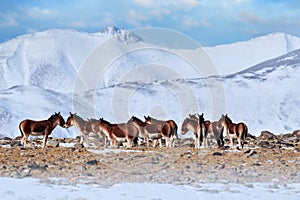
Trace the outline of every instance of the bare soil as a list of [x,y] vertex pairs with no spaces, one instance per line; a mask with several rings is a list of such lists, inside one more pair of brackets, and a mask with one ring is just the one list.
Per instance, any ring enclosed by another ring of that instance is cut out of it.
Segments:
[[[282,184],[289,183],[300,183],[300,139],[296,136],[291,135],[283,137],[268,135],[265,139],[263,134],[259,137],[248,138],[244,150],[229,150],[227,146],[222,149],[215,148],[203,149],[197,149],[193,148],[193,139],[183,139],[176,141],[176,148],[153,148],[135,147],[131,149],[126,149],[122,148],[118,149],[88,148],[83,147],[77,144],[70,147],[60,147],[64,144],[72,144],[77,141],[70,139],[53,139],[48,142],[49,145],[44,149],[37,146],[33,140],[29,142],[30,146],[25,148],[19,146],[18,140],[13,140],[6,138],[0,140],[0,176],[20,178],[26,177],[45,178],[65,178],[71,181],[84,181],[88,183],[96,183],[105,186],[123,182],[136,182],[186,184],[194,185],[199,183],[208,182],[216,183],[219,182],[226,182],[247,184],[261,182],[274,182]],[[51,143],[56,145],[51,147]]]

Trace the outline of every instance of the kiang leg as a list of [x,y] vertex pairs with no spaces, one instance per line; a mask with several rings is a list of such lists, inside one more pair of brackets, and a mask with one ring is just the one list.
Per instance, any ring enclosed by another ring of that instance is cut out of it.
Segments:
[[48,133],[45,133],[43,140],[43,148],[47,147],[46,146],[47,139],[48,137]]
[[133,140],[129,138],[125,138],[127,139],[127,148],[132,148]]
[[166,147],[169,147],[170,142],[169,144],[169,138],[165,138],[165,141]]
[[108,144],[108,139],[106,135],[102,132],[101,132],[97,134],[101,136],[104,143],[104,147],[106,148]]
[[238,143],[239,149],[242,149],[241,138],[236,139],[238,140]]
[[203,144],[204,148],[207,148],[208,141],[206,140],[208,140],[206,135],[205,137],[204,135],[203,140]]
[[26,146],[28,137],[30,135],[24,134],[21,140],[21,144],[23,145],[24,148]]
[[230,135],[229,137],[230,141],[230,147],[232,150],[233,146],[233,139]]
[[162,148],[162,138],[158,139],[159,141],[160,148]]
[[116,139],[114,138],[110,141],[112,142],[112,146],[113,148],[117,148],[116,143]]
[[144,137],[144,142],[145,142],[147,149],[149,146],[149,137],[147,136]]
[[153,139],[153,147],[156,147],[158,140],[157,139]]
[[197,148],[198,148],[198,141],[199,143],[197,135],[195,133],[194,143],[194,147]]

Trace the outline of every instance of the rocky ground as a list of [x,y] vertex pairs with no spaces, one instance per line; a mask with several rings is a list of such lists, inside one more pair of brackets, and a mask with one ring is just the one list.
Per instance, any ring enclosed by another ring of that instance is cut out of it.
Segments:
[[226,182],[246,184],[260,182],[274,182],[282,184],[289,183],[300,183],[300,130],[293,133],[278,136],[264,130],[259,137],[248,136],[244,150],[229,150],[226,142],[225,148],[221,149],[214,148],[206,149],[193,149],[193,139],[177,139],[175,148],[153,148],[135,147],[131,149],[125,149],[121,147],[117,149],[87,148],[77,144],[75,139],[49,139],[47,148],[43,149],[38,145],[42,142],[36,139],[29,142],[30,146],[25,148],[21,147],[18,139],[0,138],[0,176],[5,177],[15,177],[20,178],[25,177],[48,178],[52,177],[65,178],[71,182],[76,182],[81,181],[92,184],[96,183],[104,186],[108,186],[116,183],[125,182],[138,182],[184,184],[194,185],[205,182]]

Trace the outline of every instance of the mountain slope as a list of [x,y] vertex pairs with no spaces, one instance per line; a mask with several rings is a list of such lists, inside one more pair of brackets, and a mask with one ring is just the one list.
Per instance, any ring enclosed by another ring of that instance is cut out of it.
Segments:
[[238,73],[226,77],[225,82],[226,94],[228,103],[227,110],[237,119],[243,119],[251,125],[251,129],[257,131],[265,129],[271,130],[280,133],[291,131],[300,127],[300,117],[297,111],[300,104],[300,93],[297,86],[300,76],[300,50],[296,50],[280,57],[264,62]]
[[[0,44],[0,89],[5,89],[19,85],[33,85],[61,92],[72,92],[74,87],[74,82],[81,65],[94,49],[110,38],[114,38],[117,42],[123,42],[129,45],[134,43],[141,42],[143,39],[128,31],[118,29],[114,27],[109,27],[101,32],[92,34],[70,30],[50,30],[22,36],[16,38],[7,42]],[[218,74],[214,71],[207,73],[206,76],[214,75],[225,75],[238,72],[263,61],[274,58],[300,47],[300,38],[278,33],[264,36],[248,41],[225,45],[203,48],[216,66]],[[151,56],[158,62],[167,64],[172,67],[180,66],[177,63],[171,66],[170,65],[175,56],[163,56],[154,52],[147,57],[139,58],[130,56],[124,57],[125,65],[129,65],[143,63],[147,63],[151,62]],[[124,63],[116,63],[115,69],[119,67],[124,68]],[[111,50],[119,48],[116,42],[116,46],[112,47]],[[195,50],[188,50],[192,56]]]
[[275,33],[263,36],[247,41],[239,42],[231,44],[204,48],[216,66],[219,71],[221,75],[226,75],[238,72],[248,68],[252,66],[262,62],[285,54],[300,48],[300,38],[283,33]]
[[[67,118],[69,111],[76,111],[85,118],[102,116],[111,121],[123,122],[133,114],[141,118],[145,115],[150,114],[159,118],[174,118],[180,127],[183,119],[189,113],[204,112],[207,119],[217,120],[221,113],[228,113],[234,121],[245,121],[249,127],[251,133],[257,135],[261,130],[266,129],[279,133],[300,128],[300,117],[295,111],[299,106],[300,95],[297,89],[300,71],[300,50],[283,54],[299,47],[298,38],[283,34],[270,35],[250,41],[212,48],[208,48],[208,53],[215,63],[226,63],[216,68],[221,71],[225,65],[236,64],[229,70],[224,68],[224,75],[237,69],[237,73],[225,76],[204,78],[199,76],[196,70],[184,60],[166,51],[160,51],[154,48],[123,55],[114,61],[105,72],[96,89],[73,94],[76,79],[84,61],[96,47],[109,39],[114,38],[109,54],[114,49],[141,43],[142,39],[128,32],[111,27],[102,32],[90,34],[69,30],[51,30],[29,35],[21,36],[13,40],[0,44],[0,136],[14,137],[19,135],[18,125],[21,120],[29,118],[38,120],[48,118],[52,113],[60,111]],[[72,129],[68,130],[59,128],[52,135],[58,137],[74,137],[77,133]],[[249,64],[266,61],[247,69]],[[184,50],[194,56],[195,50]],[[95,65],[100,61],[96,59],[90,65]],[[282,56],[274,58],[278,54]]]
[[[115,113],[122,109],[118,105],[128,105],[128,111],[124,110],[125,114],[124,117],[118,116],[119,121],[125,120],[128,116],[126,112],[137,115],[142,117],[146,113],[151,113],[159,118],[174,118],[181,126],[182,119],[190,113],[200,112],[204,112],[207,119],[214,120],[218,120],[218,117],[214,116],[214,112],[221,112],[228,113],[234,122],[244,121],[248,125],[250,133],[258,136],[261,130],[269,130],[278,133],[283,133],[299,129],[300,125],[300,117],[297,111],[300,104],[300,93],[297,86],[300,78],[300,49],[290,53],[252,67],[242,72],[222,78],[215,78],[213,77],[202,79],[163,81],[146,83],[144,82],[130,82],[117,85],[112,88],[101,89],[96,92],[96,109],[99,115],[107,116],[112,120],[116,119]],[[219,95],[211,92],[215,88],[222,90],[221,84],[224,87],[225,101],[219,100],[213,104],[211,95]],[[132,96],[121,96],[124,98],[113,98],[115,92],[124,91]],[[224,110],[216,111],[217,107],[224,107]],[[198,105],[194,105],[195,103],[193,96],[194,94]],[[187,89],[192,89],[188,93]],[[114,101],[118,102],[114,106]],[[105,96],[109,98],[102,98]]]
[[0,45],[0,89],[5,89],[19,85],[33,85],[61,92],[69,92],[73,91],[75,78],[81,65],[93,49],[108,39],[113,38],[121,42],[132,42],[132,43],[141,41],[141,38],[127,31],[117,29],[109,26],[103,33],[97,33],[91,34],[70,30],[50,30],[22,36],[7,42]]

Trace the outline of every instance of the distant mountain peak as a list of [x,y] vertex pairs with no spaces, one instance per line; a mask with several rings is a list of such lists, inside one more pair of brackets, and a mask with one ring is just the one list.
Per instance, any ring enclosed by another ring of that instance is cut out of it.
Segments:
[[113,26],[110,26],[100,31],[101,34],[111,35],[110,36],[118,38],[119,41],[121,42],[125,42],[136,43],[144,40],[139,36],[130,31],[125,29],[121,29],[117,27]]

